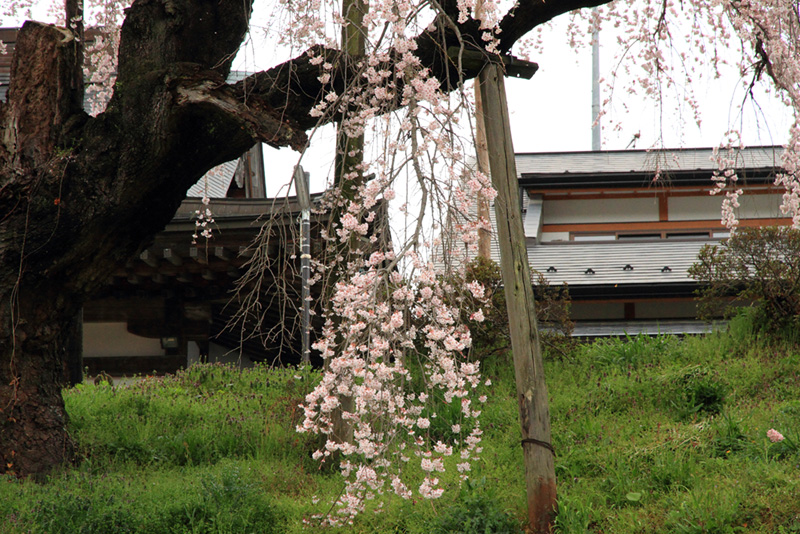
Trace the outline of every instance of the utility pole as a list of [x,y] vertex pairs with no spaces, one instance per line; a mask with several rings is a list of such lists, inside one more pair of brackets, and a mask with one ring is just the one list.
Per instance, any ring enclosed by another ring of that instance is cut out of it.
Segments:
[[[599,58],[600,54],[599,39],[599,29],[595,27],[592,33],[592,130],[592,151],[600,151],[602,146],[600,112],[601,108],[600,103],[600,71]],[[593,13],[596,13],[597,8],[593,8]]]
[[498,59],[493,58],[484,67],[479,77],[482,104],[492,182],[498,194],[495,200],[495,211],[503,282],[506,299],[520,417],[530,532],[537,534],[548,534],[552,532],[552,525],[556,511],[556,482],[554,468],[554,453],[551,443],[549,405],[536,319],[532,284],[519,203],[519,190],[504,82],[505,69]]

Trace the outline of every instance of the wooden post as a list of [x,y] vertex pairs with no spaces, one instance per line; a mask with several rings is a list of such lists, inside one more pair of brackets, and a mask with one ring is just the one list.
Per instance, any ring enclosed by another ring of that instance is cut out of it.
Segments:
[[[476,115],[476,125],[475,140],[478,171],[488,176],[490,174],[488,149],[485,126],[483,118],[483,106],[480,87],[480,79],[476,78],[474,82]],[[491,232],[482,228],[478,232],[478,256],[487,259],[491,259]],[[477,200],[477,213],[479,219],[490,220],[489,203],[487,199],[483,196],[479,196]]]
[[484,66],[479,79],[492,182],[498,193],[495,203],[496,224],[500,248],[501,268],[506,298],[520,416],[530,531],[537,534],[551,533],[556,508],[556,483],[554,469],[554,453],[551,443],[549,405],[537,328],[532,284],[519,202],[518,184],[504,83],[504,72],[501,64],[493,61]]
[[[352,201],[356,198],[359,186],[363,184],[363,174],[361,166],[363,162],[364,134],[350,138],[340,120],[337,126],[335,165],[335,184],[339,189],[343,199]],[[366,49],[366,40],[363,25],[364,16],[369,6],[361,0],[343,0],[342,5],[342,17],[346,21],[342,28],[342,50],[345,54],[346,64],[349,66],[355,61],[364,56]],[[332,413],[333,425],[333,439],[341,443],[353,441],[353,425],[342,417],[342,412],[352,412],[354,404],[352,397],[344,396],[340,398],[340,406]],[[340,244],[334,245],[334,257],[341,254],[345,257],[353,250],[357,248],[357,238],[354,234],[344,247]],[[346,212],[347,205],[333,208],[331,215],[331,222],[338,223],[342,214]],[[335,279],[328,279],[328,285],[331,292],[335,286]],[[348,84],[357,84],[360,80],[348,80]]]

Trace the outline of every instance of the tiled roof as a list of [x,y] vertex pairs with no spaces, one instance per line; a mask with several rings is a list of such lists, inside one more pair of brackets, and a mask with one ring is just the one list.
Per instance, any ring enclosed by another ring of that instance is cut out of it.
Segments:
[[208,171],[200,180],[187,191],[187,197],[203,197],[206,190],[209,198],[224,198],[226,195],[240,159],[236,159],[217,166]]
[[692,282],[687,273],[689,267],[696,262],[700,249],[707,244],[718,244],[720,241],[704,240],[658,240],[650,242],[624,242],[547,244],[527,247],[531,269],[541,272],[551,284],[560,284],[564,282],[571,286],[592,285],[642,284],[687,283]]
[[[519,176],[543,174],[611,174],[652,172],[656,167],[669,172],[702,171],[709,172],[716,168],[716,164],[712,161],[713,148],[690,148],[653,151],[635,150],[577,152],[525,153],[516,154],[516,165]],[[742,169],[775,168],[780,166],[780,157],[784,150],[780,146],[749,147],[739,153],[737,167]]]
[[721,321],[711,324],[702,321],[686,320],[636,321],[627,320],[625,321],[577,321],[571,336],[575,337],[588,338],[631,335],[635,336],[641,334],[648,335],[671,334],[702,334],[725,329],[728,323]]

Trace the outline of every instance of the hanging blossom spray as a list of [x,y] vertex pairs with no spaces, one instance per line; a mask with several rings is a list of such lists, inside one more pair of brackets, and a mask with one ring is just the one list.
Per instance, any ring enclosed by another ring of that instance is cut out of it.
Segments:
[[[407,34],[415,35],[419,29],[411,27],[419,13],[410,2],[388,2],[372,3],[364,19],[365,32],[379,31],[391,48],[375,46],[362,61],[359,78],[346,91],[330,90],[312,111],[312,115],[343,114],[341,129],[353,137],[369,131],[374,158],[345,174],[345,179],[374,176],[360,185],[354,200],[332,192],[326,206],[341,215],[326,236],[331,250],[341,250],[334,264],[317,264],[317,280],[336,280],[326,304],[324,331],[313,347],[325,361],[322,379],[301,405],[305,416],[297,431],[321,434],[325,441],[312,457],[321,462],[336,462],[345,483],[334,514],[314,518],[333,525],[349,523],[377,497],[393,495],[403,499],[438,499],[444,492],[441,474],[452,468],[464,479],[480,455],[482,430],[478,419],[488,383],[480,378],[479,363],[468,359],[472,341],[466,321],[482,321],[486,294],[481,284],[456,282],[458,275],[438,272],[423,251],[442,246],[441,234],[426,237],[425,217],[459,219],[448,227],[448,240],[474,252],[477,248],[477,231],[490,223],[468,216],[478,195],[491,199],[496,195],[487,178],[466,167],[462,146],[468,145],[454,133],[460,112],[466,109],[460,96],[443,93],[437,81],[415,56],[416,44]],[[399,210],[414,221],[409,239],[394,250],[382,248],[374,232],[379,203],[393,200],[400,176],[416,185],[420,192],[415,201]],[[322,52],[311,60],[320,67],[320,82],[328,83],[332,67]],[[403,110],[387,115],[384,110],[398,98]],[[384,21],[392,21],[384,34]],[[308,28],[322,27],[309,21]],[[412,204],[420,210],[412,215]]]

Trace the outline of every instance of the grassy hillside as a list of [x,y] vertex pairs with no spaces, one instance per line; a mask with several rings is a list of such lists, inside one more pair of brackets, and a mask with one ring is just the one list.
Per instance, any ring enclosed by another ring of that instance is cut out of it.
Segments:
[[[601,341],[546,360],[546,368],[550,397],[560,505],[559,532],[800,533],[800,347],[790,342],[759,339],[742,320],[734,322],[730,333],[683,339],[664,337]],[[83,385],[65,392],[71,427],[82,461],[41,484],[0,479],[0,533],[289,533],[317,530],[303,523],[314,514],[324,513],[342,488],[337,475],[309,459],[316,439],[293,432],[301,414],[297,407],[316,379],[314,371],[256,369],[242,372],[218,366],[198,366],[175,377],[148,379],[127,387]],[[484,361],[484,373],[493,379],[492,394],[483,411],[484,453],[470,483],[458,489],[455,474],[445,484],[451,489],[438,502],[390,500],[381,514],[364,513],[347,532],[379,533],[480,532],[515,532],[524,513],[523,482],[512,369],[507,354]],[[766,437],[768,429],[778,430],[787,438],[774,444]]]

